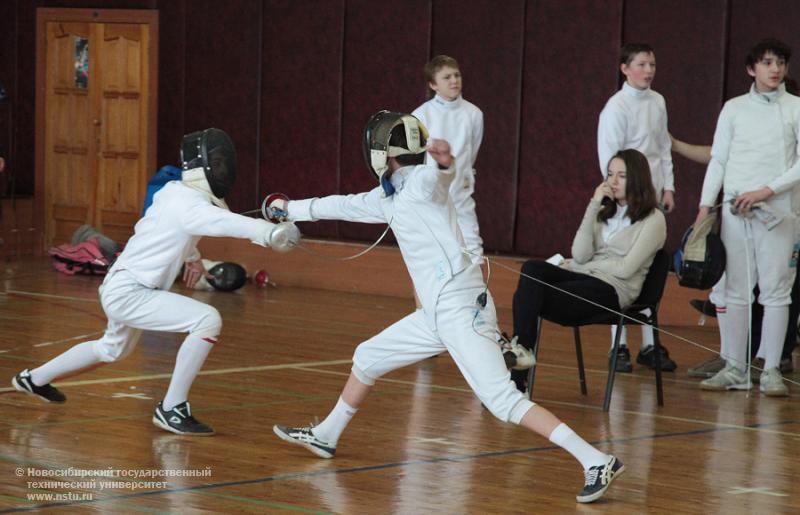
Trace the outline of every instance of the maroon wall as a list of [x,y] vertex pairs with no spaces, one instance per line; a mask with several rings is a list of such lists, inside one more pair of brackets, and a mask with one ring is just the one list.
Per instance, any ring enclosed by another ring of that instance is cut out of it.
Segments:
[[[460,60],[466,97],[484,111],[485,135],[477,163],[476,205],[487,250],[541,256],[567,251],[582,211],[600,177],[596,155],[596,127],[599,110],[620,85],[616,53],[622,41],[648,41],[656,49],[658,73],[653,87],[666,98],[671,132],[687,142],[710,143],[723,100],[745,92],[750,83],[742,67],[744,52],[753,41],[766,36],[780,37],[800,52],[800,3],[793,0],[709,0],[701,3],[691,0],[506,0],[410,0],[377,6],[373,0],[7,0],[0,3],[0,78],[11,100],[0,108],[0,145],[7,144],[8,174],[15,173],[17,193],[34,193],[35,8],[39,7],[146,8],[160,12],[158,164],[176,164],[182,134],[209,125],[227,130],[237,142],[241,174],[230,203],[235,211],[254,209],[265,192],[282,191],[294,197],[363,191],[375,185],[364,165],[360,147],[363,125],[371,113],[382,108],[410,111],[427,98],[422,66],[433,55],[446,52]],[[705,167],[675,157],[677,209],[668,219],[672,246],[694,216]],[[364,240],[375,237],[383,228],[322,221],[302,228],[307,235]]]

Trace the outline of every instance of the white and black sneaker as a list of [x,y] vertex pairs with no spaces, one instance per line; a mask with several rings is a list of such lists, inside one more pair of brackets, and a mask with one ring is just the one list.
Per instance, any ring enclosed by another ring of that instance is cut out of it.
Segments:
[[182,435],[197,436],[210,436],[215,434],[214,430],[209,426],[199,421],[192,416],[189,402],[185,401],[168,411],[163,409],[163,401],[158,403],[152,420],[153,424],[160,428],[170,432]]
[[320,440],[311,432],[312,426],[295,428],[278,425],[274,425],[273,430],[276,435],[283,440],[294,444],[303,446],[319,457],[329,459],[334,457],[336,451],[336,447]]
[[13,386],[17,391],[36,396],[47,402],[56,403],[65,403],[66,397],[61,391],[49,384],[41,386],[35,385],[32,380],[29,369],[25,369],[16,375],[11,382]]
[[612,455],[605,465],[591,467],[585,471],[585,484],[583,489],[576,497],[577,502],[582,503],[590,503],[595,501],[603,496],[613,480],[619,475],[623,473],[625,469],[624,465],[620,460]]
[[498,337],[497,341],[501,348],[507,369],[520,370],[527,370],[535,365],[536,360],[531,349],[526,348],[518,342],[518,337],[516,336],[509,340],[506,334],[502,333]]

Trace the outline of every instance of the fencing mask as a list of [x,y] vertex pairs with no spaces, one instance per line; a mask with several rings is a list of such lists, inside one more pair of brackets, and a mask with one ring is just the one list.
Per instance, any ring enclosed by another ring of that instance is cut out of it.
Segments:
[[680,247],[674,256],[674,267],[681,286],[699,289],[708,289],[718,282],[725,270],[726,262],[725,248],[719,234],[718,212],[714,210],[699,223],[697,227],[691,226],[684,234]]
[[[363,152],[367,166],[380,182],[388,196],[395,192],[385,173],[388,169],[388,158],[402,155],[419,154],[426,151],[426,144],[429,136],[427,129],[422,122],[412,115],[384,110],[373,115],[367,123],[364,131]],[[394,145],[390,144],[393,129],[401,125],[404,129],[405,145]]]
[[185,135],[181,143],[182,180],[191,186],[199,189],[197,184],[204,178],[213,196],[220,201],[226,197],[232,188],[236,177],[236,153],[234,145],[231,139],[224,131],[214,128],[204,130]]
[[234,291],[242,287],[247,282],[247,274],[245,269],[241,265],[231,262],[221,262],[202,259],[203,265],[212,278],[201,277],[195,285],[193,289],[211,291],[215,290],[224,291]]

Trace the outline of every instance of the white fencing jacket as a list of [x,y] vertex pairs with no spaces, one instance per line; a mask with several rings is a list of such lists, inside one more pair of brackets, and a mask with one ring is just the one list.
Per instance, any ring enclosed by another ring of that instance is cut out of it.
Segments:
[[675,191],[670,137],[668,132],[667,113],[663,96],[651,89],[639,90],[625,82],[620,90],[608,100],[599,117],[598,130],[598,155],[601,172],[606,179],[608,162],[618,151],[630,148],[638,150],[647,157],[659,203],[664,190]]
[[765,95],[758,92],[753,84],[749,93],[731,99],[725,103],[718,120],[711,152],[711,159],[706,172],[700,202],[701,206],[713,206],[722,187],[726,198],[767,187],[779,194],[794,188],[800,181],[800,161],[798,157],[800,150],[800,98],[786,93],[784,84],[774,95]]
[[215,206],[211,202],[207,194],[188,187],[179,181],[173,181],[168,183],[154,195],[153,202],[144,217],[137,222],[132,236],[109,272],[126,269],[143,285],[150,288],[167,289],[172,285],[185,261],[200,259],[195,245],[202,236],[218,236],[250,239],[254,243],[265,246],[274,225],[266,220],[246,217]]
[[[427,318],[432,328],[436,328],[436,307],[443,288],[457,274],[470,267],[471,261],[462,251],[464,243],[457,221],[457,216],[448,192],[455,171],[453,167],[442,171],[435,164],[403,167],[395,171],[390,179],[397,192],[387,198],[381,187],[359,194],[339,195],[288,202],[289,219],[293,221],[313,221],[323,219],[370,223],[390,223],[402,255]],[[478,285],[482,282],[480,268],[475,266],[470,268],[478,274]]]

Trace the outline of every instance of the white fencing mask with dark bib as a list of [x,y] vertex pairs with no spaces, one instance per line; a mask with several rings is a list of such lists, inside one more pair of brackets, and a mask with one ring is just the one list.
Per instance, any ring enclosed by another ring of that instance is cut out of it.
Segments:
[[[387,195],[393,194],[394,190],[385,173],[389,168],[388,161],[390,157],[396,157],[402,155],[425,153],[429,135],[427,129],[422,122],[412,115],[384,110],[373,115],[368,122],[364,131],[363,152],[367,166],[380,182]],[[405,145],[389,145],[393,129],[403,125],[405,138]]]
[[227,209],[224,199],[232,189],[236,178],[236,153],[234,145],[231,139],[224,131],[214,128],[204,130],[185,135],[181,145],[182,182],[188,186],[208,194],[214,204]]

